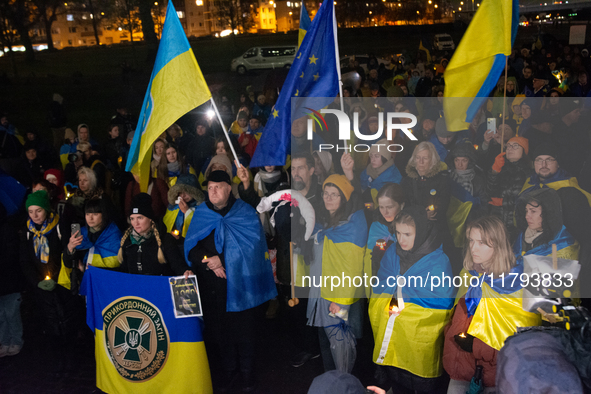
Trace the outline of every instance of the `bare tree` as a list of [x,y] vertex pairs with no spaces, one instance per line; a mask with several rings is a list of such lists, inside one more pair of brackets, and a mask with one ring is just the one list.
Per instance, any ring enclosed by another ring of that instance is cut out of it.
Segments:
[[256,4],[253,0],[217,0],[213,2],[215,7],[213,14],[215,17],[223,27],[229,27],[234,33],[234,30],[240,29],[244,32],[250,29],[255,24],[256,10],[255,12]]
[[57,18],[60,12],[61,0],[32,0],[36,6],[39,17],[38,19],[45,29],[47,42],[48,50],[54,50],[52,35],[52,24]]

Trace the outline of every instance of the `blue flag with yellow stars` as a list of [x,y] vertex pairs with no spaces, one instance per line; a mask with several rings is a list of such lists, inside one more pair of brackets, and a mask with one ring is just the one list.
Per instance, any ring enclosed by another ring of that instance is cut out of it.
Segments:
[[[271,115],[265,127],[250,165],[251,167],[272,166],[283,166],[286,161],[287,153],[290,148],[291,126],[292,121],[309,113],[309,109],[318,110],[330,104],[338,94],[339,82],[338,61],[335,48],[336,40],[336,21],[334,17],[334,3],[330,1],[324,1],[314,18],[298,50],[293,63]],[[301,100],[306,102],[292,114],[291,101],[292,97],[299,98],[310,97],[327,98],[312,101]]]

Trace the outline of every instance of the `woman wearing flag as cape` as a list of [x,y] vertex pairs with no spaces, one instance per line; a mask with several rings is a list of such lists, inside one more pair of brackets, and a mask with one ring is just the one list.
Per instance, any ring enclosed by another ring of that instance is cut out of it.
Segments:
[[520,232],[513,246],[513,251],[518,261],[522,260],[523,256],[530,255],[548,256],[552,254],[552,244],[557,244],[557,257],[572,260],[578,260],[579,252],[579,244],[568,231],[563,223],[561,204],[559,196],[555,190],[548,188],[536,190],[519,198],[516,208],[516,215],[517,227]]
[[512,281],[506,278],[523,273],[522,259],[517,260],[512,252],[506,228],[498,217],[484,216],[468,224],[466,229],[467,245],[464,260],[464,269],[460,274],[463,286],[456,297],[456,305],[451,325],[446,328],[443,358],[443,364],[451,379],[448,392],[458,393],[465,392],[476,372],[476,366],[482,366],[482,380],[485,387],[495,387],[497,354],[507,338],[515,333],[518,327],[538,326],[541,322],[539,314],[527,312],[522,309],[522,286],[519,280]]
[[442,364],[443,330],[450,318],[453,305],[453,289],[450,284],[431,287],[428,277],[451,276],[451,266],[448,258],[443,251],[437,228],[428,218],[425,210],[417,205],[403,209],[394,220],[397,241],[396,245],[389,248],[383,258],[378,272],[379,284],[373,288],[374,294],[370,301],[369,314],[375,341],[373,361],[384,369],[389,385],[400,386],[420,392],[428,392],[435,389],[443,372]]
[[307,312],[309,326],[319,327],[320,346],[325,370],[337,369],[342,372],[351,373],[356,357],[356,337],[361,337],[362,323],[362,307],[358,300],[362,295],[363,288],[345,280],[337,285],[324,287],[317,281],[330,276],[331,282],[336,278],[363,276],[363,260],[367,238],[367,224],[363,210],[357,210],[358,196],[354,194],[354,188],[344,175],[333,174],[326,179],[323,185],[323,206],[317,214],[317,218],[314,239],[314,258],[310,268],[310,284],[304,279],[304,285],[311,286]]
[[[105,199],[91,199],[85,203],[85,214],[86,226],[82,227],[79,232],[72,234],[64,250],[62,257],[62,266],[59,276],[59,284],[75,292],[83,274],[89,264],[99,268],[114,269],[119,267],[120,263],[117,257],[122,234],[110,215],[113,210]],[[72,269],[74,271],[77,283],[72,283]]]
[[184,275],[194,272],[197,276],[202,299],[205,328],[205,341],[212,345],[217,344],[222,364],[221,368],[224,372],[224,379],[219,389],[225,392],[231,388],[237,378],[237,371],[242,373],[242,387],[245,392],[254,391],[256,386],[254,371],[256,334],[254,308],[271,299],[277,295],[264,232],[255,210],[242,200],[238,200],[233,196],[230,176],[226,171],[219,170],[210,172],[206,183],[209,201],[195,207],[194,217],[199,219],[192,221],[186,236],[184,247],[186,260],[192,267]]

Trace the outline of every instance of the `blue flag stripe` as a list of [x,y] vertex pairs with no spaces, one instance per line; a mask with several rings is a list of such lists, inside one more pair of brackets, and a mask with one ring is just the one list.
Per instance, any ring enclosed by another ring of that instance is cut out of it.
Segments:
[[172,2],[173,1],[169,1],[165,21],[169,21],[173,23],[165,23],[164,26],[160,46],[167,50],[158,52],[154,67],[152,78],[168,63],[173,59],[183,53],[191,49],[180,21],[176,15],[172,16],[172,13],[177,14]]

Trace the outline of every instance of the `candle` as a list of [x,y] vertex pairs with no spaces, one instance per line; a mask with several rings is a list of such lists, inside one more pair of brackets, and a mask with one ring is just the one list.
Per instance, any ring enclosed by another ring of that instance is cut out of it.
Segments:
[[435,208],[434,205],[431,205],[427,208],[431,211],[434,211]]
[[204,259],[207,259],[207,256],[204,256]]
[[172,231],[173,235],[178,236],[179,235],[179,231],[176,229]]
[[478,144],[474,144],[475,151],[476,150],[480,149],[479,148]]
[[377,245],[381,251],[385,250],[387,248],[385,248],[387,244],[383,239],[379,239],[376,243],[376,247]]
[[464,334],[463,332],[458,335],[462,338],[466,338],[465,332]]
[[365,203],[365,208],[368,209],[372,209],[373,207],[373,203]]
[[52,278],[48,275],[46,275],[45,280],[49,280]]

